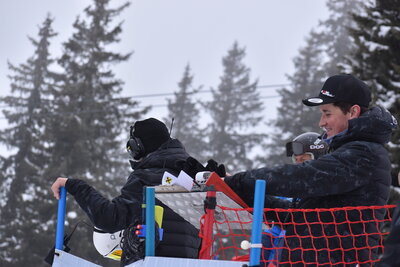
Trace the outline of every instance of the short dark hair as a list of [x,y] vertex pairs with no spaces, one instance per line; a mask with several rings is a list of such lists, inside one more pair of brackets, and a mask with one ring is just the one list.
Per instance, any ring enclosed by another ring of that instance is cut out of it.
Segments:
[[[350,110],[353,105],[355,105],[356,104],[352,104],[343,102],[336,102],[332,105],[339,107],[344,114],[346,114],[351,111]],[[360,114],[362,114],[368,110],[368,107],[360,106]]]

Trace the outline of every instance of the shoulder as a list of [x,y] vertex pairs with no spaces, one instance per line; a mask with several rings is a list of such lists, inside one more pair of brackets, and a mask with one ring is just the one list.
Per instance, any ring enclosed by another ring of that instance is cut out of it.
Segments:
[[332,154],[339,154],[343,156],[345,156],[368,157],[373,158],[381,156],[383,154],[387,155],[387,151],[383,145],[375,142],[363,141],[350,141],[348,142],[343,144],[336,149],[337,150],[332,151]]
[[317,165],[320,164],[324,166],[325,169],[329,169],[336,171],[339,169],[348,169],[353,173],[357,173],[360,178],[364,178],[369,177],[373,179],[382,179],[386,180],[391,167],[389,166],[391,165],[388,153],[386,149],[383,145],[374,142],[360,141],[353,141],[344,144],[334,151],[323,156],[311,164]]

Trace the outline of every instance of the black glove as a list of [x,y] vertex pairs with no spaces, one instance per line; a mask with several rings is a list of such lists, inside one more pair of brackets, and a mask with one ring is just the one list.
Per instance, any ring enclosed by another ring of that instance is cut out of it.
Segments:
[[226,172],[225,167],[223,164],[218,164],[215,160],[211,159],[210,160],[209,159],[205,168],[207,171],[216,172],[220,177],[224,177],[226,176]]
[[207,170],[199,161],[192,157],[188,157],[182,167],[182,170],[194,179],[195,179],[195,177],[198,172],[202,172]]

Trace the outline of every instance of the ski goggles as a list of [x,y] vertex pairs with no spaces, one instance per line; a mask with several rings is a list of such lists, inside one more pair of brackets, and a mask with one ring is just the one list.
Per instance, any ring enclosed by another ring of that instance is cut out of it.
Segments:
[[288,157],[291,157],[293,155],[300,155],[305,153],[304,146],[302,143],[298,142],[288,142],[286,145],[286,152]]

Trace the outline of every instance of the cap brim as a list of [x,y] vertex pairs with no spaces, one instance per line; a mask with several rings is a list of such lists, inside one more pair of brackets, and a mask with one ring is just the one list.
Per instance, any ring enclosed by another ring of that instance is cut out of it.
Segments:
[[303,104],[307,105],[308,106],[318,106],[320,105],[333,103],[336,101],[332,98],[323,98],[319,96],[318,97],[314,97],[308,98],[302,100]]

